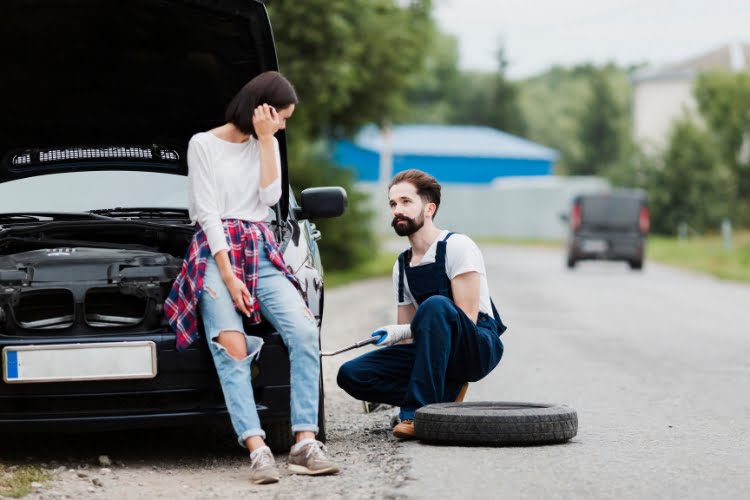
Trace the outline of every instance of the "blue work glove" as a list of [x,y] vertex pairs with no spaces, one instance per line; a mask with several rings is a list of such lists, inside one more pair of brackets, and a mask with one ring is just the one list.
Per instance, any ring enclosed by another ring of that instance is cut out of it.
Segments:
[[380,327],[370,335],[373,337],[380,336],[381,338],[375,342],[375,345],[392,345],[402,340],[413,337],[409,324],[400,324],[398,325],[389,325]]

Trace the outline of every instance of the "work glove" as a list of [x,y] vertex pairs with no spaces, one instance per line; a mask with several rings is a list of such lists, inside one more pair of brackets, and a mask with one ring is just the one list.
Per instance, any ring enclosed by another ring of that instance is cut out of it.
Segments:
[[370,335],[373,337],[379,336],[381,338],[375,342],[375,345],[392,345],[402,340],[413,337],[409,324],[399,324],[397,325],[391,325],[383,326],[379,328]]

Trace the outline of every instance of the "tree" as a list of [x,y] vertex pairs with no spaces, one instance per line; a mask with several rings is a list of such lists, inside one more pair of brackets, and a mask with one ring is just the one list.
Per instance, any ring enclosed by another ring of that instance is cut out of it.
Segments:
[[622,125],[624,112],[617,101],[605,73],[601,70],[596,70],[589,75],[590,94],[580,119],[578,133],[581,156],[570,163],[570,173],[578,175],[598,175],[603,173],[619,159],[622,150],[621,146],[625,134]]
[[700,112],[717,143],[722,160],[733,172],[736,178],[736,190],[732,195],[732,214],[736,221],[744,225],[750,224],[750,72],[740,73],[715,72],[699,75],[694,86],[694,92]]
[[525,136],[527,132],[527,126],[519,102],[519,88],[518,84],[509,80],[506,75],[508,64],[504,47],[501,44],[497,52],[498,70],[492,74],[473,72],[466,72],[461,75],[461,84],[454,99],[453,113],[450,119],[451,123],[489,126],[513,134]]
[[654,171],[649,190],[649,202],[652,212],[652,225],[655,232],[674,235],[680,222],[685,222],[698,231],[712,230],[718,228],[721,219],[727,216],[729,208],[729,194],[733,189],[733,174],[722,162],[720,154],[710,134],[687,117],[675,123],[668,146],[663,157],[663,165]]

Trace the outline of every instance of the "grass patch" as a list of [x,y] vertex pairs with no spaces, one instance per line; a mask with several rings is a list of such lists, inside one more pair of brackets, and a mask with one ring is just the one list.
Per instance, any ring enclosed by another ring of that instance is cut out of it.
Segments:
[[10,468],[0,464],[0,496],[14,498],[19,498],[27,495],[32,492],[32,483],[37,482],[41,483],[51,479],[51,474],[37,467],[31,466],[20,466],[16,468]]
[[559,240],[535,239],[500,237],[471,237],[478,245],[501,245],[526,246],[561,249],[565,247],[565,240]]
[[364,279],[370,278],[391,276],[394,263],[398,257],[398,253],[390,252],[379,252],[376,256],[359,266],[353,269],[328,271],[325,272],[325,286],[328,288],[333,288],[341,286]]
[[722,279],[750,282],[750,232],[741,232],[733,234],[733,243],[731,251],[726,251],[721,236],[717,235],[700,236],[681,241],[674,238],[658,237],[650,237],[647,244],[647,257],[655,261],[667,264],[707,273]]

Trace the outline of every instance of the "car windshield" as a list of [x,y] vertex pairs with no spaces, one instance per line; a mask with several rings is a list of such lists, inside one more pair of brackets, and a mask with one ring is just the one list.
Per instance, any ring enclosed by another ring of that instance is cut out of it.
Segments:
[[188,208],[187,177],[178,175],[135,171],[93,171],[91,172],[72,172],[32,177],[8,182],[0,184],[0,213],[55,212],[83,212],[91,210],[121,207]]

